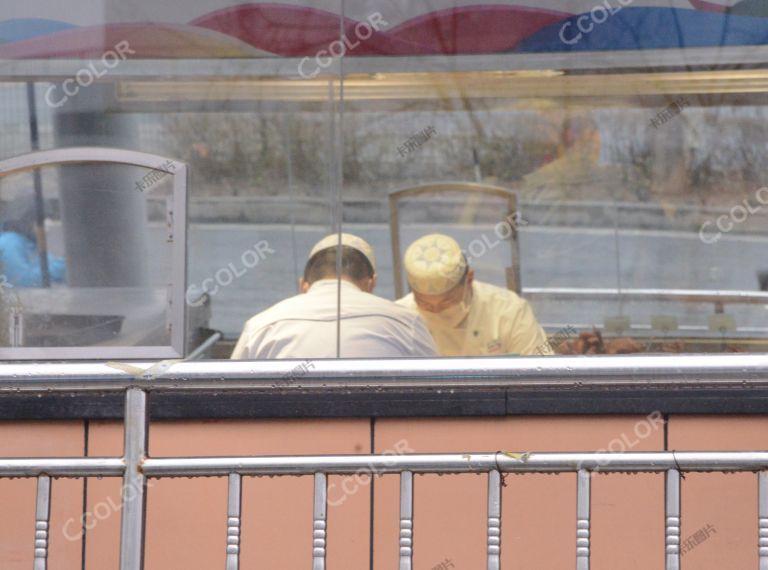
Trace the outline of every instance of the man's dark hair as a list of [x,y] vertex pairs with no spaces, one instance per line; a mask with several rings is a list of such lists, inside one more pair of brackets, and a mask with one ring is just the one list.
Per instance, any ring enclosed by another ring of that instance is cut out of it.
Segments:
[[[319,251],[306,262],[303,279],[311,285],[321,279],[336,278],[337,251],[338,247],[331,247]],[[374,271],[370,262],[361,252],[348,246],[341,246],[342,257],[341,262],[341,275],[357,281],[373,277]]]

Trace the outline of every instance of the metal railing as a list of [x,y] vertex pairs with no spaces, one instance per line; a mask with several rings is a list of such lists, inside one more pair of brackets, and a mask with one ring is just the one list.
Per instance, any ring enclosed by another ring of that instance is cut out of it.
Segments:
[[524,288],[522,293],[528,300],[583,302],[587,301],[602,302],[674,302],[688,304],[713,304],[715,313],[722,313],[725,305],[768,305],[768,293],[764,292],[732,290],[696,290],[674,289],[627,289],[595,288]]
[[[120,549],[120,570],[143,570],[147,478],[179,477],[228,477],[228,486],[226,570],[239,570],[242,487],[242,477],[314,475],[314,489],[311,564],[313,570],[325,570],[327,536],[328,475],[353,475],[365,468],[377,474],[400,474],[400,525],[399,546],[399,570],[413,570],[414,539],[414,475],[434,473],[487,474],[487,570],[500,570],[502,551],[502,489],[504,473],[575,473],[577,481],[575,569],[590,569],[591,473],[644,472],[665,474],[665,570],[680,570],[681,472],[756,472],[758,484],[758,547],[759,570],[768,570],[768,451],[720,452],[568,453],[506,452],[390,455],[367,455],[188,457],[155,458],[148,456],[148,391],[210,389],[212,385],[224,390],[241,390],[245,382],[255,387],[261,379],[251,363],[216,363],[218,381],[211,380],[213,362],[183,363],[172,374],[168,367],[150,367],[164,378],[127,378],[108,378],[105,365],[81,364],[0,365],[0,393],[56,391],[125,391],[124,457],[0,459],[0,478],[17,477],[37,478],[34,570],[47,569],[50,517],[51,478],[102,477],[123,477],[124,489],[133,489],[133,495],[123,492]],[[765,357],[717,357],[718,367],[710,366],[711,381],[727,382],[729,376],[740,377],[742,382],[765,383],[767,358]],[[453,360],[450,364],[453,375],[462,376],[462,364],[486,380],[494,375],[491,359]],[[392,361],[385,363],[388,373],[412,379],[431,369],[418,367],[413,361]],[[701,370],[686,369],[683,356],[667,361],[667,372],[708,381]],[[260,363],[261,373],[274,388],[275,367],[288,368],[292,363]],[[343,366],[363,368],[362,363],[325,362],[340,377],[350,372]],[[572,366],[579,359],[565,358],[558,364],[547,364],[553,369]],[[548,359],[531,359],[527,366],[541,374],[541,365]],[[369,376],[383,374],[368,361],[369,387],[377,384]],[[311,372],[324,386],[329,385],[321,370]],[[238,383],[227,366],[235,367],[244,378]],[[655,359],[654,373],[663,375],[660,359]],[[29,372],[23,380],[17,375],[21,366]],[[208,376],[207,384],[194,379],[194,375]],[[514,371],[507,361],[506,376]],[[628,364],[638,359],[618,359]],[[634,370],[637,381],[644,374]],[[55,368],[58,379],[50,377]],[[441,361],[428,361],[436,367]],[[596,373],[600,367],[590,363]]]

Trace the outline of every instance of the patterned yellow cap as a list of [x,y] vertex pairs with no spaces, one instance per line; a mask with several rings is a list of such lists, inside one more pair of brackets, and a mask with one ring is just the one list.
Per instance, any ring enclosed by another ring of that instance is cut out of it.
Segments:
[[446,292],[459,284],[467,269],[467,263],[459,245],[453,238],[442,234],[430,234],[420,238],[411,244],[405,252],[404,263],[408,281],[413,290],[420,293],[430,295],[438,295]]
[[[359,237],[352,234],[341,233],[341,245],[350,247],[360,252],[367,258],[375,273],[376,269],[376,264],[375,255],[372,247],[366,241]],[[339,234],[335,233],[327,236],[315,244],[310,253],[308,259],[312,258],[315,254],[325,249],[336,247],[339,245]]]

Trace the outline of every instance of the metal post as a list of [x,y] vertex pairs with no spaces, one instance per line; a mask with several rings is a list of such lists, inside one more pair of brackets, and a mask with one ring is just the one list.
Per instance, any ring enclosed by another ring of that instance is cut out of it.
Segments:
[[[69,287],[149,287],[151,279],[147,256],[149,249],[146,198],[138,183],[146,172],[120,165],[102,163],[81,167],[59,168],[59,189],[62,226],[67,265],[66,277]],[[54,139],[53,146],[57,148],[87,146],[133,148],[138,147],[139,133],[137,119],[129,113],[104,112],[114,101],[114,89],[110,84],[90,86],[58,108],[53,117]]]
[[413,556],[413,473],[409,471],[402,471],[400,478],[400,519],[399,558],[399,570],[412,570],[413,566],[412,558]]
[[228,501],[227,537],[226,560],[226,570],[239,570],[240,537],[241,525],[241,476],[235,473],[229,474]]
[[761,471],[758,475],[758,482],[759,490],[758,494],[759,510],[758,515],[759,519],[758,530],[759,562],[759,570],[768,570],[768,471]]
[[327,476],[323,473],[315,473],[314,486],[314,504],[313,537],[313,570],[325,570],[326,552],[327,518]]
[[487,557],[487,570],[500,570],[501,536],[501,476],[499,471],[495,470],[489,472],[488,481],[488,502]]
[[675,469],[669,469],[666,474],[666,516],[665,533],[666,555],[666,570],[680,570],[680,527],[681,523],[680,492],[680,472]]
[[122,497],[122,518],[120,556],[120,570],[143,570],[146,503],[146,480],[140,466],[146,456],[148,435],[146,405],[147,395],[142,389],[130,388],[126,393],[124,460],[126,464]]
[[[35,232],[39,263],[41,274],[41,286],[48,289],[51,285],[48,258],[47,237],[45,231],[45,210],[41,169],[36,167],[33,172],[34,201],[35,205]],[[27,82],[27,98],[29,118],[30,144],[32,150],[36,151],[40,149],[37,106],[35,96],[35,82]]]
[[37,481],[36,515],[35,530],[34,570],[46,570],[47,566],[50,510],[51,484],[50,477],[46,476],[40,476]]
[[589,570],[590,566],[590,521],[591,483],[591,473],[584,469],[580,469],[577,474],[577,533],[576,566],[577,570]]

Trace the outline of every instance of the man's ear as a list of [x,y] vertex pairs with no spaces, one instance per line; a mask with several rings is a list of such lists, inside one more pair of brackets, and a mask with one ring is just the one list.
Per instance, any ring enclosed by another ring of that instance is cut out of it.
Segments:
[[369,283],[370,281],[370,287],[368,291],[369,293],[373,293],[374,290],[377,284],[377,274],[373,273],[375,274],[370,278]]
[[303,277],[299,277],[299,287],[300,293],[305,294],[307,293],[310,287],[310,285]]
[[466,282],[466,286],[471,286],[473,282],[475,274],[475,272],[473,269],[469,269],[467,273]]

